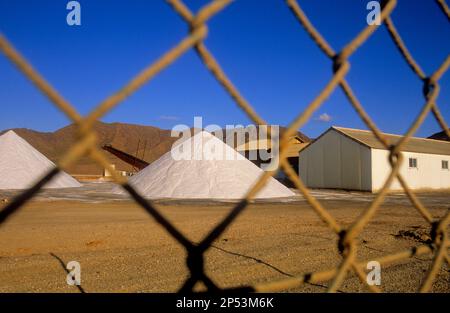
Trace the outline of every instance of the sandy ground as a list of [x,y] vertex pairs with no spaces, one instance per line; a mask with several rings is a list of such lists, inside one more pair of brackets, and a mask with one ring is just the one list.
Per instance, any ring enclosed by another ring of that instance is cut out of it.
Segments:
[[[80,190],[56,190],[43,192],[0,227],[0,292],[78,292],[77,288],[66,285],[66,272],[62,265],[74,260],[81,264],[83,289],[87,292],[157,292],[176,291],[189,274],[185,264],[185,251],[167,232],[132,201],[126,198],[107,195],[110,184],[88,184]],[[266,282],[304,273],[329,269],[338,265],[341,259],[336,247],[337,238],[300,196],[291,201],[253,203],[248,207],[206,253],[206,268],[208,274],[221,288]],[[389,196],[375,217],[359,237],[358,260],[368,260],[422,244],[418,238],[397,235],[404,230],[425,235],[429,227],[403,194],[394,194]],[[157,201],[158,209],[177,227],[194,242],[198,242],[228,213],[234,204],[202,201],[167,201]],[[382,291],[413,292],[418,288],[430,264],[431,255],[417,257],[382,269]],[[314,191],[313,193],[337,220],[344,225],[350,225],[369,204],[374,195],[354,192]],[[447,192],[418,195],[435,217],[442,217],[450,207],[450,196]],[[444,264],[433,286],[434,292],[450,292],[450,269]],[[368,290],[354,277],[349,277],[341,288],[341,292],[364,292]],[[328,282],[316,285],[307,284],[291,292],[324,292]],[[12,197],[16,192],[0,192],[0,199]]]

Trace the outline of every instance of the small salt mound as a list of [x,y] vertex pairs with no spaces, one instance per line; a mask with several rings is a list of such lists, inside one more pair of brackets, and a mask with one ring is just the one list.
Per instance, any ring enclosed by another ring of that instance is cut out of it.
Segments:
[[[30,187],[55,166],[52,162],[34,148],[27,142],[19,136],[13,131],[9,131],[0,137],[0,189],[26,189]],[[75,179],[66,173],[62,172],[57,175],[48,183],[43,188],[69,188],[82,186]]]
[[[163,198],[194,199],[237,199],[242,198],[264,172],[257,166],[212,134],[203,131],[174,147],[160,158],[132,177],[129,182],[143,197],[159,199]],[[270,178],[264,188],[259,191],[255,198],[269,198],[290,197],[295,194],[275,179]],[[123,189],[115,188],[114,193],[123,193]]]

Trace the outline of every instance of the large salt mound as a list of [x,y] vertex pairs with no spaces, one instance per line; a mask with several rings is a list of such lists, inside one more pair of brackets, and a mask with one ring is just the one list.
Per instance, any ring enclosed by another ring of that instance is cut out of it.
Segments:
[[[238,199],[243,197],[249,189],[263,173],[261,169],[216,137],[207,132],[200,132],[188,140],[172,148],[172,151],[181,151],[180,147],[190,147],[189,158],[182,159],[178,157],[174,158],[170,151],[128,180],[131,185],[136,188],[139,193],[145,197],[159,199],[165,198],[200,199]],[[259,192],[255,198],[268,198],[289,197],[295,194],[272,177]],[[205,159],[205,155],[209,153],[216,159]],[[122,188],[115,188],[114,193],[123,193]],[[226,160],[226,155],[234,157]]]
[[[26,189],[32,186],[38,180],[55,166],[54,164],[13,131],[9,131],[0,137],[0,189]],[[76,180],[62,171],[43,187],[46,188],[69,188],[82,186]]]

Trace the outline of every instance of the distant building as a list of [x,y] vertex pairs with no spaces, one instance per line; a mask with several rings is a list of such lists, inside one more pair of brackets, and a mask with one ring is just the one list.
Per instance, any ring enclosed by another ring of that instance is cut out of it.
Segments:
[[[119,175],[120,176],[124,176],[124,177],[128,176],[132,176],[133,174],[133,173],[125,171],[116,170],[116,168],[115,164],[110,164],[111,169],[115,171],[115,173]],[[113,175],[112,174],[108,169],[104,168],[103,173],[103,177],[108,178],[112,178]]]
[[[250,160],[260,168],[262,164],[270,162],[270,158],[263,157],[268,155],[271,151],[272,147],[271,145],[272,143],[270,139],[259,139],[250,141],[236,147],[236,150]],[[299,153],[302,149],[306,147],[308,143],[305,139],[298,136],[293,136],[290,138],[287,156],[288,161],[295,171],[298,172],[299,157]],[[277,175],[276,178],[282,181],[287,185],[291,185],[286,176],[282,170],[280,170]]]
[[[299,161],[299,172],[300,176],[307,186],[313,188],[332,188],[348,190],[357,190],[374,192],[381,189],[391,170],[388,159],[389,153],[370,131],[337,127],[332,127],[325,132],[300,152]],[[408,186],[413,189],[445,189],[450,188],[450,173],[449,169],[450,157],[450,142],[420,138],[411,138],[402,149],[404,159],[400,169],[401,174],[407,182]],[[391,145],[395,144],[403,136],[384,134]],[[402,190],[401,186],[396,178],[390,186],[390,190]]]
[[[103,172],[103,176],[106,177],[112,177],[112,174],[108,169],[104,168]],[[116,170],[115,168],[115,164],[110,164],[111,169],[115,171]]]

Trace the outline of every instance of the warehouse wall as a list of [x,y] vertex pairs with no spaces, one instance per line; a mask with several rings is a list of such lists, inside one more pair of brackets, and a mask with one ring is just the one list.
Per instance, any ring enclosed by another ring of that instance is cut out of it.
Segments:
[[[435,189],[450,188],[450,171],[447,169],[442,169],[442,160],[446,160],[450,163],[450,156],[446,155],[427,154],[421,153],[403,152],[404,159],[400,168],[400,172],[410,188],[415,189]],[[373,183],[372,187],[373,191],[379,190],[382,186],[390,173],[391,168],[388,161],[389,152],[386,150],[372,149],[372,160],[373,164],[372,171]],[[396,178],[391,185],[390,190],[402,190],[401,186]],[[417,158],[417,168],[409,168],[409,158]]]
[[299,172],[300,176],[307,186],[313,188],[329,188],[359,190],[370,191],[372,187],[371,176],[371,152],[369,148],[345,136],[334,129],[331,129],[323,135],[309,146],[300,152],[299,163]]

